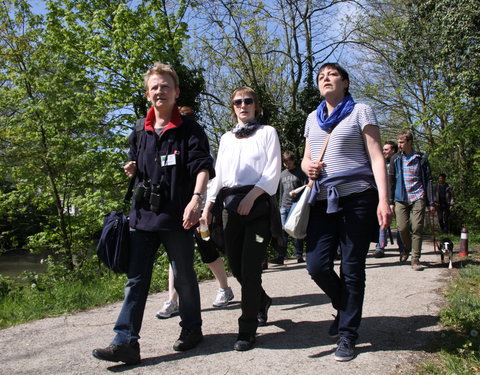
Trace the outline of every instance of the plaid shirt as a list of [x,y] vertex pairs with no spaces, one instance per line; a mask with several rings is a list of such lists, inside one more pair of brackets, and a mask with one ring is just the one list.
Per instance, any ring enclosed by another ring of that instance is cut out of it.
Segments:
[[403,155],[402,161],[403,165],[403,171],[405,188],[408,196],[408,202],[411,203],[423,198],[424,198],[425,194],[421,179],[420,162],[420,155],[416,154],[409,155]]

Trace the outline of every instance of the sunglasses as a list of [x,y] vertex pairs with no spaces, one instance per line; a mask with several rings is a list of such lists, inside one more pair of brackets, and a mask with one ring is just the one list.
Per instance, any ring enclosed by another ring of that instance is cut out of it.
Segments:
[[250,105],[254,103],[253,98],[240,98],[242,99],[237,99],[233,101],[233,103],[236,107],[240,107],[242,104],[243,102],[246,105]]

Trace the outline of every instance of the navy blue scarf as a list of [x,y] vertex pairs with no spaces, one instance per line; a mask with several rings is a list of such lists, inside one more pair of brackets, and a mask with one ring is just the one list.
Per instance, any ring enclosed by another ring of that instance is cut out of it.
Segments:
[[233,135],[234,133],[237,138],[246,138],[255,133],[257,129],[261,124],[255,120],[253,121],[248,123],[243,126],[240,126],[240,124],[234,125],[236,126],[232,129]]
[[317,108],[317,122],[321,129],[327,132],[329,132],[342,120],[353,111],[355,104],[353,99],[349,93],[334,109],[330,115],[327,114],[326,102],[324,99]]

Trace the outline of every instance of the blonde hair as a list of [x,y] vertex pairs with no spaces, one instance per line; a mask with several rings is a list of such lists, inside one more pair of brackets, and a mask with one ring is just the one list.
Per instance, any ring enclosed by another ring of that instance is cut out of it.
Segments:
[[161,74],[169,75],[173,79],[175,86],[175,88],[179,88],[179,79],[177,74],[173,67],[171,65],[165,64],[158,62],[156,62],[153,66],[148,69],[144,75],[144,86],[145,90],[148,90],[148,81],[151,76],[155,74],[156,74],[163,75]]

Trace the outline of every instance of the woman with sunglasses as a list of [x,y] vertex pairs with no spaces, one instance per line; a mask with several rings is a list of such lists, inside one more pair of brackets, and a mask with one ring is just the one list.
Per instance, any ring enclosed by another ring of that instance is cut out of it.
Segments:
[[[278,209],[272,196],[276,193],[279,182],[281,167],[280,145],[277,133],[273,127],[260,124],[257,119],[261,109],[256,93],[250,87],[242,87],[233,92],[230,102],[232,117],[237,123],[232,130],[225,133],[221,139],[215,168],[217,177],[212,181],[207,193],[207,202],[199,223],[211,224],[213,211],[214,216],[222,221],[223,234],[225,251],[233,274],[241,286],[241,307],[242,313],[238,321],[239,331],[233,350],[242,351],[252,349],[258,325],[266,325],[268,310],[272,301],[262,288],[262,263],[265,258],[267,247],[272,237],[278,238],[282,235]],[[278,223],[278,230],[272,228]]]

